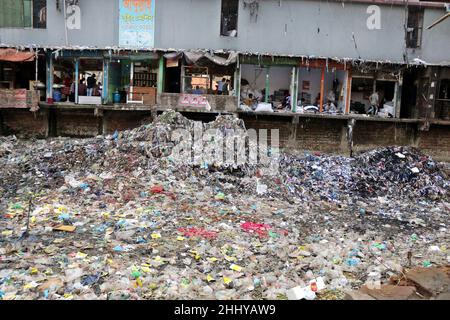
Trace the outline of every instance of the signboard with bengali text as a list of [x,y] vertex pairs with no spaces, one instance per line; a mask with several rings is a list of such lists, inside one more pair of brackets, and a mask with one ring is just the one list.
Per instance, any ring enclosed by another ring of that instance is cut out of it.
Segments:
[[119,0],[119,46],[129,48],[153,48],[154,46],[155,7],[155,0]]
[[201,107],[206,109],[207,110],[211,110],[211,108],[207,99],[205,96],[193,94],[181,94],[179,100],[179,106],[192,107]]

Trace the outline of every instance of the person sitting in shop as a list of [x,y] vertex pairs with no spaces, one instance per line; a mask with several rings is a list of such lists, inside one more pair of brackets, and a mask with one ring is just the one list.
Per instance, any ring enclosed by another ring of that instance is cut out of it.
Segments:
[[249,93],[247,99],[244,100],[244,104],[250,107],[252,107],[254,103],[254,101],[253,94],[251,93]]
[[87,87],[85,83],[85,79],[83,77],[80,81],[80,82],[78,86],[78,95],[81,96],[86,96],[87,92]]
[[282,104],[278,106],[278,109],[290,109],[291,107],[291,96],[289,92],[289,91],[286,90],[284,93],[284,95],[283,99],[281,103]]
[[319,92],[316,97],[315,100],[314,105],[318,107],[320,107],[320,92]]
[[367,114],[371,115],[375,115],[378,113],[379,99],[379,94],[377,90],[370,95],[369,100],[370,106],[368,112],[367,110]]
[[75,102],[75,82],[74,80],[71,84],[70,88],[69,97],[69,101],[74,102]]
[[54,78],[53,80],[54,84],[61,84],[62,80],[61,79],[58,75],[54,74]]
[[94,86],[94,91],[93,95],[96,96],[101,96],[102,88],[102,83],[100,82],[99,81],[95,87]]
[[331,89],[327,96],[327,102],[325,106],[324,105],[324,110],[327,112],[333,113],[337,112],[337,109],[335,103],[335,94]]
[[193,94],[202,94],[203,93],[199,86],[197,85],[195,89],[194,91],[193,89]]
[[224,79],[223,77],[222,80],[217,82],[217,93],[218,95],[222,95],[223,91],[223,87],[226,81],[225,77]]
[[229,95],[229,92],[230,80],[227,79],[224,83],[222,89],[222,94],[225,95]]

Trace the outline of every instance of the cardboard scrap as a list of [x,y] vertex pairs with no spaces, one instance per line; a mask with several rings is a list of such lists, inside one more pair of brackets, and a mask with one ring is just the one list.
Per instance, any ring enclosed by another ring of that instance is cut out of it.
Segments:
[[59,231],[74,232],[76,228],[75,226],[67,225],[59,225],[55,227],[53,227],[53,231]]

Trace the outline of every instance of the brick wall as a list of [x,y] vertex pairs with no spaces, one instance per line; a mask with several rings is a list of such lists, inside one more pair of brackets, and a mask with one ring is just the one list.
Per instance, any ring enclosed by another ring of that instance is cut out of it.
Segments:
[[419,131],[417,134],[417,145],[419,149],[432,156],[438,160],[450,161],[450,126],[440,125],[431,125],[428,131]]
[[343,130],[346,125],[346,120],[336,119],[304,118],[300,118],[299,122],[296,126],[296,133],[295,137],[296,139],[292,147],[297,149],[301,149],[331,153],[343,152],[346,148],[341,145]]
[[354,151],[361,151],[375,148],[379,146],[400,145],[412,145],[414,142],[414,137],[417,126],[417,124],[407,123],[366,121],[361,120],[356,122],[353,133],[354,141]]
[[[151,111],[129,111],[101,110],[95,115],[93,109],[85,110],[48,110],[42,109],[35,114],[27,110],[15,109],[0,109],[2,123],[0,126],[3,130],[2,134],[14,134],[25,136],[32,136],[45,137],[50,131],[59,136],[71,136],[84,137],[95,136],[103,133],[108,134],[118,130],[134,128],[151,119]],[[349,155],[347,140],[347,119],[338,118],[270,115],[257,115],[240,113],[239,117],[243,120],[247,129],[267,129],[270,136],[270,129],[279,129],[280,147],[293,150],[304,150]],[[414,123],[359,119],[354,128],[354,151],[358,152],[378,147],[396,145],[408,145],[415,146],[438,160],[445,161],[450,161],[450,125],[438,124],[431,124],[427,131],[419,131],[419,123]],[[215,114],[205,113],[184,113],[188,118],[204,121],[214,121]]]
[[145,111],[125,111],[105,110],[103,113],[103,134],[111,134],[116,130],[120,131],[134,128],[139,126],[144,123],[151,122],[151,112]]
[[240,117],[244,122],[247,129],[254,129],[258,132],[259,129],[267,129],[268,138],[270,135],[270,129],[279,129],[279,135],[280,147],[287,147],[289,144],[292,127],[292,117],[285,117],[267,116],[241,115]]
[[14,134],[20,137],[29,137],[33,136],[38,137],[46,137],[48,133],[48,125],[47,110],[40,110],[37,112],[32,112],[27,109],[2,109],[0,112],[1,114],[0,119],[2,123],[0,126],[3,135],[7,135]]
[[88,110],[56,110],[56,135],[59,136],[86,137],[90,137],[95,136],[102,133],[102,116],[95,116],[93,109]]

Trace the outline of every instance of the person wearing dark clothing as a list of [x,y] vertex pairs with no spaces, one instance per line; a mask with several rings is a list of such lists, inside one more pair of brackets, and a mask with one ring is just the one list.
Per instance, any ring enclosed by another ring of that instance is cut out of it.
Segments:
[[227,79],[223,85],[222,90],[222,94],[225,95],[229,95],[229,89],[230,81],[228,80]]
[[92,74],[87,80],[87,94],[88,96],[92,96],[93,94],[93,90],[96,84],[95,74]]
[[87,92],[87,88],[85,82],[84,84],[85,80],[83,79],[81,79],[78,87],[78,95],[81,96],[85,96]]

